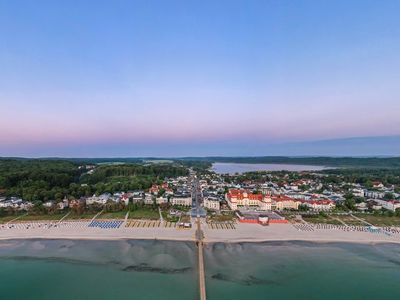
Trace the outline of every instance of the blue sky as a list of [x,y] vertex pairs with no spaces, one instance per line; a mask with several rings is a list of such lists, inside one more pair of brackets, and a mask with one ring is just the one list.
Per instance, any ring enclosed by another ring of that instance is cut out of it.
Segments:
[[[2,114],[0,121],[0,156],[118,156],[233,155],[268,154],[267,146],[310,141],[359,137],[400,135],[400,57],[400,1],[33,1],[0,1],[0,102]],[[372,152],[361,145],[361,150]]]

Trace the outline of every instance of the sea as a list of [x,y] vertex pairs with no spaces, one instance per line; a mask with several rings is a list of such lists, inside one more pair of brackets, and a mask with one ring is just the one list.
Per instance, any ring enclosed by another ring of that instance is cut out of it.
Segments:
[[[115,299],[143,299],[184,300],[199,299],[196,259],[196,248],[195,243],[153,240],[130,240],[108,241],[80,240],[41,240],[8,240],[0,241],[0,298],[10,300],[17,299],[40,300],[55,299],[59,300],[74,299],[96,300]],[[207,299],[228,299],[232,300],[249,299],[311,300],[315,299],[334,300],[400,299],[400,246],[392,244],[380,244],[370,245],[343,243],[317,243],[294,241],[289,242],[239,243],[214,243],[205,245],[205,258]]]
[[317,171],[324,170],[330,168],[323,166],[308,165],[282,164],[257,164],[235,163],[222,163],[216,162],[218,163],[213,163],[211,169],[215,172],[219,174],[230,174],[250,172],[259,171]]

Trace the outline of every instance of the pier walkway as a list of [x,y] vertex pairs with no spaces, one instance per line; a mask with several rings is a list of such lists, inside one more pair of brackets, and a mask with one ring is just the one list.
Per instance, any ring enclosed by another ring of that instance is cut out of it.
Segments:
[[198,249],[198,264],[199,278],[199,282],[200,300],[206,300],[206,294],[205,275],[204,261],[203,248],[203,236],[204,238],[203,232],[201,229],[201,225],[200,218],[197,218],[197,224],[196,237]]

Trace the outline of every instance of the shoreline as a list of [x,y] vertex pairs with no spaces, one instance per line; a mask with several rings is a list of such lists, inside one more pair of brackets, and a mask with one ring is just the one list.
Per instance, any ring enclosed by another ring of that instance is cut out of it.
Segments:
[[[269,239],[231,239],[207,240],[203,242],[205,246],[219,243],[230,244],[234,244],[247,243],[251,244],[274,243],[284,242],[297,243],[304,243],[304,242],[316,244],[328,244],[341,243],[350,244],[373,245],[388,244],[399,245],[400,241],[392,240],[371,240],[371,241],[355,239],[335,239],[329,238],[323,239],[319,238],[291,238]],[[23,240],[67,240],[98,241],[122,241],[127,240],[150,241],[186,242],[196,243],[195,239],[175,238],[164,238],[142,237],[127,237],[121,236],[115,237],[111,237],[91,236],[93,237],[71,236],[67,237],[63,236],[26,236],[22,237],[18,236],[11,236],[7,237],[0,237],[0,241]]]
[[[383,232],[346,231],[338,229],[324,229],[308,231],[299,230],[289,224],[276,224],[264,227],[260,225],[240,223],[236,223],[234,229],[214,229],[203,224],[202,228],[204,236],[203,242],[206,244],[219,243],[253,243],[274,242],[297,241],[321,243],[343,243],[374,244],[383,243],[400,244],[400,234],[387,234]],[[78,225],[81,227],[67,227],[47,228],[41,227],[27,229],[23,227],[8,229],[0,229],[0,240],[33,239],[50,239],[87,240],[158,240],[171,241],[196,242],[196,232],[195,228],[185,229],[158,227],[123,227],[116,229],[104,229],[88,227],[85,223]]]

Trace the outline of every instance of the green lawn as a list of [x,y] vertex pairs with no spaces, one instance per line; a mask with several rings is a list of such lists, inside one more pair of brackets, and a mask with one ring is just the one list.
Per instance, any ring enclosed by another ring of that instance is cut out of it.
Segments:
[[181,216],[180,222],[189,223],[191,220],[190,216],[186,215],[182,215],[184,216]]
[[316,224],[328,224],[339,225],[343,225],[337,220],[333,219],[326,216],[318,215],[303,215],[302,217],[306,222]]
[[129,219],[143,219],[158,220],[159,218],[159,213],[158,209],[152,210],[154,209],[144,208],[140,208],[136,210],[130,211],[129,215]]
[[162,215],[164,220],[168,222],[171,222],[175,223],[179,221],[179,217],[177,216],[172,216],[166,211],[162,211]]
[[360,221],[349,215],[335,215],[334,217],[341,220],[348,225],[353,226],[365,226],[366,224]]
[[71,213],[65,220],[72,220],[87,219],[89,220],[93,218],[97,213],[89,213],[79,214],[75,214]]
[[66,215],[66,213],[62,214],[54,214],[36,215],[29,215],[29,214],[18,219],[18,221],[39,221],[46,220],[57,221],[61,219],[62,217]]
[[95,219],[124,219],[127,212],[128,211],[119,211],[117,212],[105,212],[101,214]]
[[236,220],[236,219],[235,215],[231,214],[227,215],[223,214],[218,215],[218,214],[210,216],[209,215],[209,219],[210,221],[219,222],[230,222]]
[[400,226],[400,217],[393,216],[393,217],[386,216],[382,215],[376,215],[378,216],[373,215],[361,214],[356,214],[354,215],[376,226]]
[[18,217],[20,215],[12,215],[8,216],[0,217],[0,224],[3,224],[8,222]]

